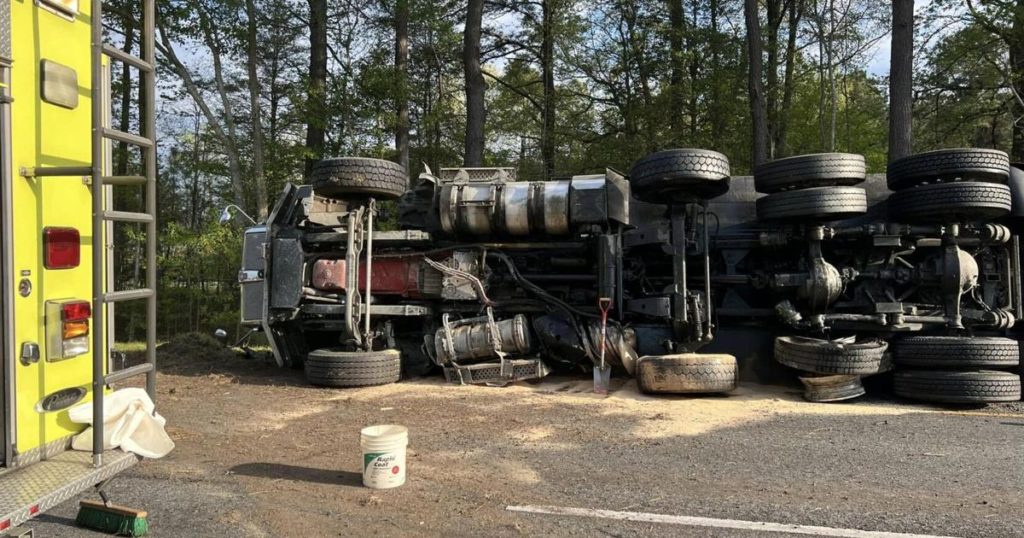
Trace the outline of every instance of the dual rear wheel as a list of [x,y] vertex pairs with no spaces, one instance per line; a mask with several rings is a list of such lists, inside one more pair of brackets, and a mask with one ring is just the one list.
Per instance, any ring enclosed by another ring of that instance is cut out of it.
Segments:
[[863,215],[867,210],[867,197],[864,189],[857,186],[866,179],[866,169],[864,157],[860,155],[841,153],[824,153],[804,155],[773,160],[756,167],[754,171],[754,183],[756,191],[769,194],[756,201],[756,212],[759,221],[833,221]]
[[1013,339],[997,337],[912,336],[896,340],[892,346],[877,338],[828,340],[800,337],[778,337],[775,343],[775,357],[780,363],[808,373],[800,379],[807,385],[807,398],[816,401],[834,401],[837,394],[852,397],[863,394],[863,390],[858,391],[859,377],[885,372],[895,365],[897,370],[893,378],[893,390],[896,395],[909,399],[946,403],[986,403],[1016,401],[1021,399],[1021,378],[1016,373],[999,370],[1016,368],[1020,361],[1019,344]]
[[997,218],[1008,214],[1011,209],[1011,192],[1008,183],[1010,166],[1007,154],[996,150],[968,148],[960,148],[926,152],[898,159],[889,164],[887,171],[887,185],[895,192],[888,198],[890,218],[899,222],[922,223],[985,220]]

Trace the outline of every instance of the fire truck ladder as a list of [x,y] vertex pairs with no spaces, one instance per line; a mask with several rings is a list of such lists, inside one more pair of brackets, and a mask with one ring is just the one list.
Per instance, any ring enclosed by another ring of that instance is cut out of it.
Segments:
[[[92,35],[92,160],[91,178],[94,242],[92,263],[93,269],[93,370],[92,381],[93,403],[93,465],[99,468],[103,463],[103,412],[104,390],[106,386],[139,375],[146,374],[146,391],[155,401],[157,290],[156,245],[157,230],[156,223],[156,185],[157,157],[155,135],[155,0],[142,0],[142,29],[139,36],[142,56],[138,57],[103,42],[103,0],[93,0],[91,13]],[[106,305],[133,300],[146,300],[146,362],[106,374],[104,366],[109,356],[108,333],[104,328]],[[107,290],[105,272],[114,270],[105,263],[106,257],[106,223],[144,223],[146,242],[146,282],[144,288],[125,290]],[[139,85],[142,102],[139,116],[142,136],[106,127],[106,120],[110,112],[104,94],[104,57],[131,67],[140,72]],[[109,140],[141,148],[145,175],[104,176],[105,146]],[[106,186],[140,186],[145,188],[145,213],[117,211],[106,205]]]

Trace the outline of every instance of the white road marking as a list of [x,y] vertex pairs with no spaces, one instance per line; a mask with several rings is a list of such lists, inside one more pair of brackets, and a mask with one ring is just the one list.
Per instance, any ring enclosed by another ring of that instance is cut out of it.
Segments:
[[571,516],[692,526],[745,530],[846,538],[956,538],[946,536],[900,533],[826,527],[728,519],[724,519],[690,516],[680,516],[640,512],[618,511],[595,509],[551,506],[515,506],[511,505],[506,507],[507,511],[540,514]]

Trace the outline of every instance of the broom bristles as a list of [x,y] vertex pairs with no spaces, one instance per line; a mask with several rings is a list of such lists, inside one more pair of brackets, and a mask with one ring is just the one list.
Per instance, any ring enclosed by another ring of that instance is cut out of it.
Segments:
[[82,501],[75,523],[79,526],[117,535],[134,537],[143,536],[148,533],[148,524],[146,513],[116,506],[106,506],[102,504],[89,501]]

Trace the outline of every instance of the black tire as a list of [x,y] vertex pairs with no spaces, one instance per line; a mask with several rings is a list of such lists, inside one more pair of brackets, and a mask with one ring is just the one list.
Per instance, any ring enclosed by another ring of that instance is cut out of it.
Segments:
[[315,163],[310,175],[310,182],[317,193],[323,196],[340,199],[374,197],[384,200],[398,198],[406,191],[408,184],[408,174],[404,167],[394,162],[379,159],[347,157],[321,160]]
[[886,341],[874,338],[848,343],[801,337],[787,337],[776,337],[774,348],[775,359],[782,364],[799,370],[821,374],[870,375],[879,373],[888,369],[889,365],[883,359],[888,346]]
[[733,355],[719,354],[690,354],[650,356],[641,357],[636,364],[636,376],[639,389],[644,393],[655,394],[718,393],[729,392],[735,389],[738,383],[738,368],[736,359]]
[[938,150],[909,156],[890,162],[887,168],[887,185],[894,191],[934,182],[960,180],[1007,184],[1009,175],[1009,158],[1005,152],[990,149],[960,148]]
[[814,219],[823,220],[837,220],[862,215],[867,211],[867,199],[863,187],[819,187],[771,194],[756,200],[757,220],[768,221]]
[[946,403],[984,403],[1017,401],[1021,399],[1021,378],[1015,373],[985,370],[973,371],[907,370],[897,372],[894,377],[893,388],[896,395],[917,400]]
[[643,158],[636,162],[630,172],[630,181],[632,193],[640,200],[653,203],[683,202],[717,197],[728,191],[730,176],[730,165],[727,157],[719,152],[701,149],[672,149],[654,153]]
[[927,185],[906,189],[893,193],[887,201],[891,220],[906,222],[942,222],[984,220],[994,219],[1009,213],[1011,209],[1011,193],[1008,186],[998,184],[978,182],[957,182]]
[[764,193],[773,193],[786,190],[828,186],[850,186],[862,183],[866,176],[865,158],[861,155],[842,153],[824,153],[797,156],[774,160],[756,167],[754,173],[754,182],[756,191]]
[[387,384],[399,381],[401,376],[401,365],[400,352],[396,350],[388,350],[367,352],[363,351],[352,352],[327,349],[320,349],[310,352],[305,361],[306,380],[315,385],[334,387],[355,387]]
[[900,339],[894,343],[894,359],[897,365],[922,368],[953,369],[974,369],[987,367],[998,368],[1013,368],[1020,364],[1020,353],[1018,341],[1009,338],[995,337],[916,336]]

